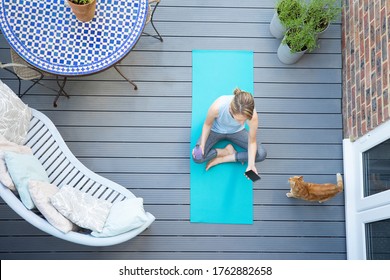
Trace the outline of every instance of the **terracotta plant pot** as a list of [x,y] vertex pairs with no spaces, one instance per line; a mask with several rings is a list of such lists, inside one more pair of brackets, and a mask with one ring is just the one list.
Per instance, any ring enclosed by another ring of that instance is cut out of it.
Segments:
[[92,20],[95,14],[96,2],[96,0],[94,0],[91,3],[83,5],[76,4],[68,0],[68,2],[71,8],[77,19],[83,22],[88,22]]

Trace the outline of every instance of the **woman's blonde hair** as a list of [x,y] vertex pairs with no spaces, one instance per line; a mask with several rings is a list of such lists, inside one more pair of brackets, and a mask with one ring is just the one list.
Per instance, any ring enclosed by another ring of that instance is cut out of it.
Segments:
[[241,115],[245,116],[249,120],[251,120],[253,116],[254,110],[254,99],[252,95],[248,92],[242,91],[241,89],[237,88],[234,91],[234,97],[230,105],[231,113],[234,115]]

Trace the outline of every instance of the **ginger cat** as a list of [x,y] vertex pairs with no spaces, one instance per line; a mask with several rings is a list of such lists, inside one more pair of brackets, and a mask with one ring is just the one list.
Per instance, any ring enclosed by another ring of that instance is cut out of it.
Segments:
[[289,193],[286,193],[287,197],[292,197],[310,201],[317,201],[321,203],[330,199],[343,190],[343,182],[341,174],[337,172],[336,176],[337,180],[337,184],[333,184],[329,183],[321,184],[305,182],[303,180],[303,176],[296,176],[289,178],[290,187],[291,189]]

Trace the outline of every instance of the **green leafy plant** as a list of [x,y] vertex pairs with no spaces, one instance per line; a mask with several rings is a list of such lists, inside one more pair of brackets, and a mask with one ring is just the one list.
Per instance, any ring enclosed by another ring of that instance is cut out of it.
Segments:
[[278,14],[279,19],[282,24],[283,25],[288,28],[293,25],[295,25],[295,22],[301,20],[305,12],[306,8],[305,9],[306,3],[302,0],[279,0],[276,4],[276,10]]
[[91,0],[68,0],[71,2],[75,4],[81,5],[85,5],[90,3],[93,1]]
[[307,50],[308,51],[313,51],[317,46],[317,38],[316,33],[310,25],[297,24],[289,28],[285,35],[284,39],[282,40],[282,44],[288,45],[292,53],[295,53]]
[[329,24],[333,21],[340,15],[341,11],[341,7],[338,3],[338,0],[311,0],[308,5],[304,20],[305,24],[312,25],[312,29],[313,27],[317,33],[325,30]]

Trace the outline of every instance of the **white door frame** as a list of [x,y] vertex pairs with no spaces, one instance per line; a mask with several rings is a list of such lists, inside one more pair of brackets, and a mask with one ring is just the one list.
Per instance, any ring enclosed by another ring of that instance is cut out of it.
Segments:
[[348,139],[343,140],[344,183],[345,187],[344,193],[345,197],[346,232],[347,254],[347,259],[366,259],[365,223],[377,221],[390,218],[390,190],[378,193],[364,198],[363,185],[363,168],[362,153],[389,139],[390,139],[390,121],[387,121],[354,142],[352,142]]

